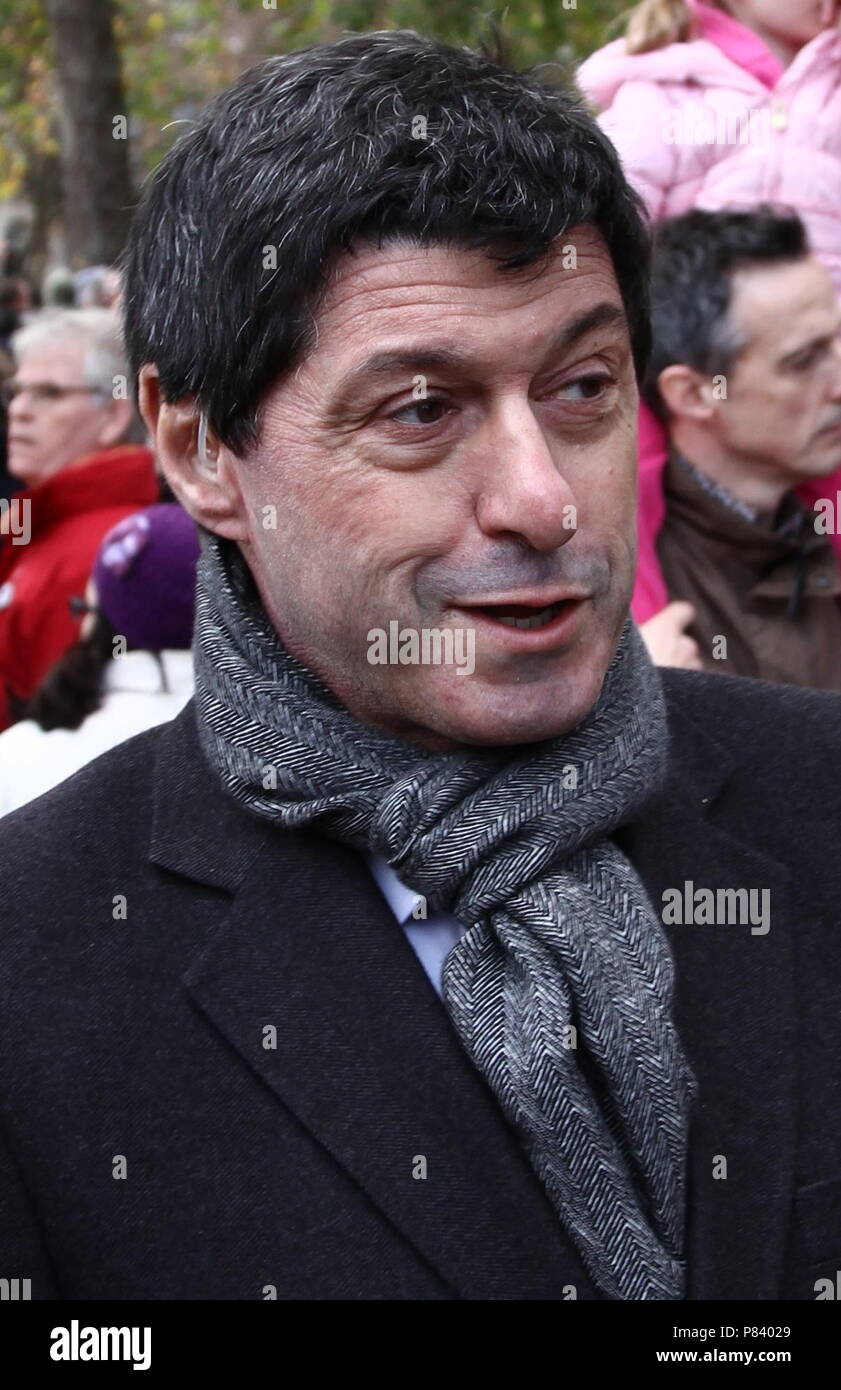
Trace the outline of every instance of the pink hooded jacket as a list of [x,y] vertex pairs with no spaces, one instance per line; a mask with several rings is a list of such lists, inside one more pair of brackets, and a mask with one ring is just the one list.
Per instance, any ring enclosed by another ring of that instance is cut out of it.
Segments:
[[[799,51],[787,70],[750,29],[698,0],[686,0],[695,13],[700,37],[640,55],[628,55],[622,38],[594,53],[579,69],[578,82],[585,95],[601,111],[600,124],[616,146],[629,179],[644,200],[653,220],[679,215],[692,208],[750,207],[764,200],[792,205],[804,220],[813,250],[826,266],[841,294],[841,32],[834,28],[824,31]],[[654,548],[665,513],[661,480],[666,450],[665,434],[654,416],[643,406],[640,419],[639,560],[633,611],[638,623],[648,619],[669,601]],[[841,470],[829,478],[811,481],[798,490],[807,502],[841,493]],[[832,538],[841,558],[841,534]]]

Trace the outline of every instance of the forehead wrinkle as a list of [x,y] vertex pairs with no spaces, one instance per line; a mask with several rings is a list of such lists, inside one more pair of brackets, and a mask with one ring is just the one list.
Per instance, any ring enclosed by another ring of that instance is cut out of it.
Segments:
[[[565,267],[560,253],[535,275],[533,265],[507,275],[488,276],[492,264],[481,250],[437,247],[401,249],[400,256],[389,256],[388,248],[371,250],[371,262],[360,267],[354,257],[344,258],[344,274],[334,261],[329,287],[321,300],[316,318],[316,340],[306,357],[298,363],[294,376],[298,384],[311,367],[318,378],[329,365],[331,376],[343,357],[346,344],[365,337],[366,320],[401,316],[401,320],[415,308],[427,319],[439,309],[444,320],[456,317],[460,323],[486,319],[489,313],[515,314],[531,311],[536,317],[543,302],[564,286],[571,289],[582,279],[597,285],[603,281],[603,295],[614,301],[608,312],[627,329],[627,318],[609,257],[598,239],[585,230],[577,234],[579,257],[576,267]],[[486,307],[476,301],[500,291],[510,300],[510,290],[522,289],[515,302]],[[465,261],[482,270],[482,283],[455,273],[465,268]],[[419,353],[435,348],[444,352],[453,351],[449,341],[417,344]],[[441,359],[438,366],[476,368],[469,360],[445,362]],[[417,276],[407,282],[406,267],[417,262]],[[465,302],[453,304],[453,290],[465,292]],[[537,329],[533,337],[538,348],[545,339],[546,333]],[[391,278],[385,283],[376,283],[384,270]],[[433,323],[430,332],[439,332],[448,326]],[[407,292],[414,292],[414,305],[406,302]],[[343,392],[347,376],[335,388]],[[355,376],[358,370],[352,363],[347,370]],[[368,333],[375,341],[377,324]],[[405,344],[397,342],[392,350],[402,350]],[[551,341],[546,356],[557,349]],[[385,336],[385,323],[379,330]]]
[[[570,285],[583,274],[598,274],[600,241],[585,229],[577,234],[578,265],[574,268],[564,266],[562,252],[558,250],[537,275],[534,266],[521,267],[519,271],[500,272],[482,249],[448,248],[437,246],[402,249],[399,256],[389,255],[389,248],[369,249],[370,262],[359,267],[349,255],[334,263],[327,288],[321,300],[319,317],[341,316],[355,300],[363,297],[372,301],[374,310],[394,308],[402,311],[407,307],[400,297],[407,291],[424,291],[419,302],[428,307],[438,298],[449,308],[454,289],[478,296],[501,289],[507,291],[521,287],[524,297],[512,308],[519,308],[552,292],[555,278]],[[407,278],[406,269],[417,262],[417,272]],[[384,272],[393,278],[371,284]],[[349,311],[348,318],[359,312],[365,313],[365,308]],[[387,298],[385,305],[375,302],[382,297]],[[481,283],[476,283],[476,272],[480,272]],[[466,305],[464,311],[469,313],[473,306]],[[430,261],[437,261],[431,273]]]
[[[487,375],[487,367],[473,355],[447,343],[437,344],[419,344],[380,349],[349,371],[338,383],[334,400],[335,404],[343,402],[351,391],[370,378],[384,377],[400,371],[411,374],[418,369],[440,369],[474,373],[483,368]],[[623,307],[610,301],[600,301],[554,331],[544,344],[542,358],[543,363],[598,328],[627,326]]]
[[462,316],[481,315],[487,312],[474,303],[455,304],[452,296],[460,292],[467,296],[481,295],[481,287],[458,281],[444,282],[428,275],[415,281],[399,280],[393,283],[351,287],[335,303],[323,305],[322,322],[332,318],[334,322],[329,325],[331,332],[347,333],[355,321],[394,313],[401,314],[420,311],[427,313],[433,311],[456,312]]

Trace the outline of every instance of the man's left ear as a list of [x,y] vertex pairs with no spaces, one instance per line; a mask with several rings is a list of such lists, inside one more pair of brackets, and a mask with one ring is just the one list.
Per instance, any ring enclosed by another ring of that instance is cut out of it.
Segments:
[[674,363],[663,369],[657,379],[658,389],[671,417],[680,420],[689,420],[707,424],[716,411],[715,398],[712,379],[686,364]]
[[194,519],[209,530],[236,541],[248,541],[244,501],[233,456],[202,423],[200,408],[195,397],[188,396],[174,402],[166,402],[162,397],[157,368],[150,363],[140,369],[138,384],[138,405],[163,471],[175,496]]

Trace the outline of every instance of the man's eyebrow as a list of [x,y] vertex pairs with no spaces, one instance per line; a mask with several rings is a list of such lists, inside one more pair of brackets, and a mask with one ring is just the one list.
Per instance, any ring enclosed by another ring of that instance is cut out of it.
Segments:
[[[391,375],[400,372],[410,375],[438,369],[460,371],[475,370],[475,362],[469,355],[456,348],[445,345],[432,346],[427,342],[401,348],[385,349],[375,352],[351,370],[338,385],[334,404],[343,403],[352,397],[353,392],[365,379]],[[544,361],[572,346],[588,333],[602,327],[618,325],[628,326],[624,308],[613,301],[602,301],[577,316],[552,335],[547,342],[544,354]]]
[[583,312],[567,324],[551,338],[547,347],[546,356],[550,356],[573,345],[588,333],[602,327],[622,326],[627,328],[627,316],[623,306],[613,301],[602,301]]

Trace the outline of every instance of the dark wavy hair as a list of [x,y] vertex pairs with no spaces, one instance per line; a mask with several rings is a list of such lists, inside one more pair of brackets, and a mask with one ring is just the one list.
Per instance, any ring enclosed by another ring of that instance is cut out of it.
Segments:
[[9,708],[13,720],[32,719],[44,730],[62,729],[77,730],[87,717],[102,705],[105,671],[113,656],[113,641],[116,631],[102,613],[97,612],[89,634],[72,645],[49,669],[34,694],[28,700],[9,694]]
[[618,157],[576,91],[551,84],[537,70],[515,73],[494,53],[454,47],[402,30],[353,35],[270,59],[247,71],[205,108],[192,128],[175,143],[145,187],[123,260],[125,335],[133,371],[155,362],[166,401],[195,395],[217,437],[238,455],[259,439],[259,404],[267,386],[302,360],[313,341],[315,316],[333,255],[365,242],[381,245],[390,239],[488,249],[503,271],[529,264],[548,251],[554,238],[582,223],[595,226],[607,244],[625,306],[638,377],[645,371],[649,340],[647,290],[649,240],[641,204],[622,173]]
[[790,263],[809,255],[806,230],[798,214],[790,208],[763,204],[750,211],[694,211],[660,222],[654,236],[651,295],[652,349],[642,395],[662,421],[669,417],[657,384],[661,372],[675,363],[686,364],[707,375],[727,374],[744,346],[729,317],[733,274],[740,268]]

